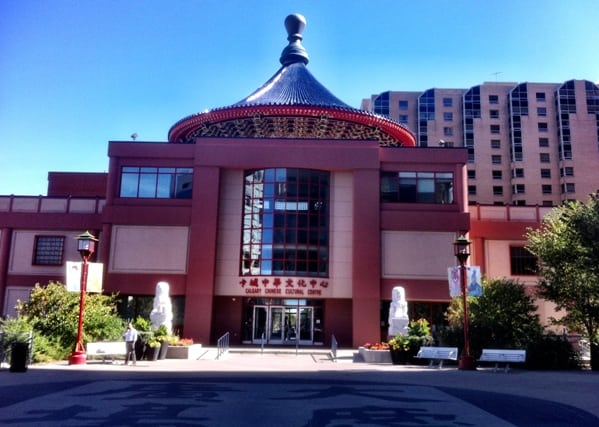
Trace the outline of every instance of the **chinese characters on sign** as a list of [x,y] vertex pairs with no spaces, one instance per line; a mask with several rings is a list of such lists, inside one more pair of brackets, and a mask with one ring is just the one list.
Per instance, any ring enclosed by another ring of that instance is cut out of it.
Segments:
[[298,278],[263,277],[254,277],[250,278],[242,278],[239,283],[245,294],[257,295],[274,296],[280,295],[283,296],[323,296],[323,291],[328,288],[329,284],[327,280],[320,279]]

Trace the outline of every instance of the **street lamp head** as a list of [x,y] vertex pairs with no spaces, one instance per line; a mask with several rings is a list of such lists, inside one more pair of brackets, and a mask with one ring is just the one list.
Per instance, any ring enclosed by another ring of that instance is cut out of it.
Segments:
[[99,240],[93,236],[89,231],[85,232],[77,237],[78,243],[78,250],[82,258],[87,258],[92,255],[95,251],[96,242]]
[[454,254],[461,263],[465,263],[470,255],[470,248],[471,242],[463,235],[462,235],[456,239],[454,243]]

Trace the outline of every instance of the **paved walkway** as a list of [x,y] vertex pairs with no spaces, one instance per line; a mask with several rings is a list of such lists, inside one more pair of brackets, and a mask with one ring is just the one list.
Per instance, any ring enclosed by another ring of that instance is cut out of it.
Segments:
[[363,363],[358,361],[354,350],[341,350],[335,362],[326,351],[284,351],[248,352],[234,349],[219,360],[214,359],[215,351],[208,349],[201,360],[182,360],[140,361],[134,366],[96,361],[70,366],[66,362],[32,366],[24,373],[0,372],[0,424],[21,426],[40,425],[107,426],[148,424],[171,426],[179,425],[232,426],[399,426],[428,425],[451,426],[599,426],[599,374],[595,372],[540,372],[515,369],[507,373],[486,368],[475,371],[458,371],[454,365],[439,370],[426,367]]

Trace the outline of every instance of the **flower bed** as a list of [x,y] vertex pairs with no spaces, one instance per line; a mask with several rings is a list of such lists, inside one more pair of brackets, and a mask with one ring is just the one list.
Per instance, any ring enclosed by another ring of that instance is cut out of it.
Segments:
[[386,343],[378,343],[374,344],[366,343],[365,345],[358,348],[359,353],[363,360],[367,363],[391,363],[391,358],[389,348]]
[[169,359],[193,359],[191,360],[199,359],[202,353],[202,344],[192,344],[194,345],[180,346],[173,346],[169,345],[166,357]]

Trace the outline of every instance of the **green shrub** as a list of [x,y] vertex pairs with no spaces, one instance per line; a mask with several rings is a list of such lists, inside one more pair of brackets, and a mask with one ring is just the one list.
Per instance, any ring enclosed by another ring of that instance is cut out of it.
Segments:
[[580,356],[573,348],[570,342],[566,339],[560,336],[553,334],[546,334],[529,343],[527,350],[526,364],[526,368],[533,370],[572,370],[581,368],[581,361]]
[[[25,322],[33,329],[35,339],[34,360],[48,360],[65,359],[74,349],[76,342],[78,327],[80,294],[73,292],[69,292],[63,284],[56,282],[51,282],[46,286],[36,285],[30,295],[29,301],[18,304],[17,309],[19,320]],[[122,333],[125,327],[125,323],[118,315],[116,309],[116,295],[87,294],[84,313],[83,344],[91,341],[114,340],[122,340]]]
[[[522,285],[516,281],[508,279],[496,279],[489,281],[483,280],[483,296],[475,298],[468,296],[469,316],[469,332],[471,356],[478,357],[481,353],[483,348],[525,349],[530,343],[542,336],[542,327],[539,320],[533,298],[527,295]],[[453,300],[446,314],[450,325],[440,331],[442,345],[464,347],[464,341],[462,297]]]

